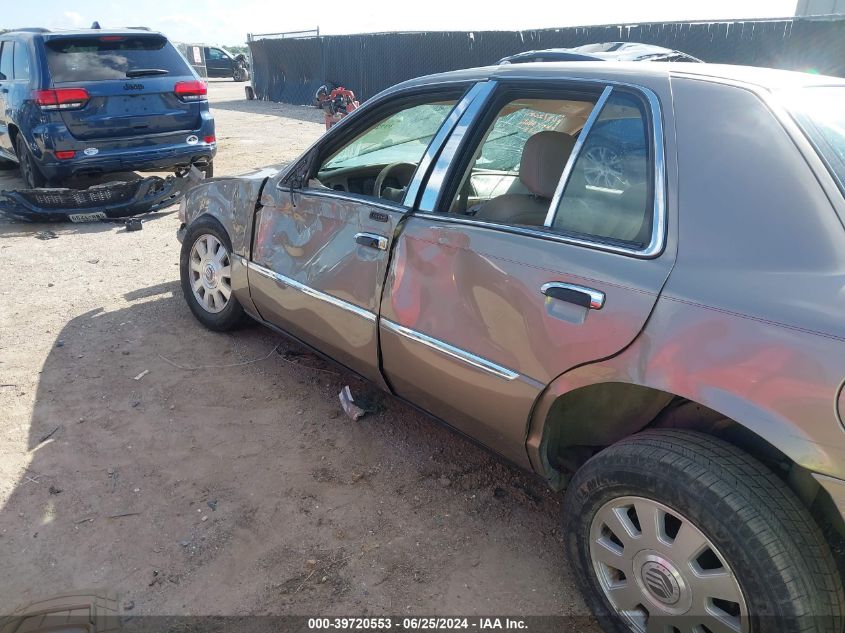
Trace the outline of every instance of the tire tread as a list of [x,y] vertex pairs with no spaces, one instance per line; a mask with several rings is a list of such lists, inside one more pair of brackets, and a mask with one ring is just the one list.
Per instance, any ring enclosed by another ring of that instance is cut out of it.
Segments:
[[[590,480],[615,465],[673,472],[693,489],[709,491],[734,511],[738,531],[744,525],[754,536],[754,556],[769,557],[783,585],[782,598],[792,604],[795,631],[842,631],[845,620],[845,602],[841,577],[821,530],[802,503],[781,479],[759,461],[727,442],[701,433],[683,430],[649,430],[622,440],[593,457],[576,474],[571,484],[573,494]],[[830,625],[819,629],[817,618],[803,617],[825,615]]]

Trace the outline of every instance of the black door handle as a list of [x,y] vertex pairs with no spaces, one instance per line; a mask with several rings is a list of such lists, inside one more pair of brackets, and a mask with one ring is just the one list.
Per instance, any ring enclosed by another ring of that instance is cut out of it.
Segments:
[[355,238],[356,243],[360,245],[379,250],[387,250],[388,244],[388,239],[385,237],[377,234],[361,232],[363,233],[356,233]]
[[550,298],[575,304],[589,309],[600,310],[604,306],[605,300],[605,293],[594,289],[578,285],[560,282],[551,282],[544,284],[541,288],[542,294]]

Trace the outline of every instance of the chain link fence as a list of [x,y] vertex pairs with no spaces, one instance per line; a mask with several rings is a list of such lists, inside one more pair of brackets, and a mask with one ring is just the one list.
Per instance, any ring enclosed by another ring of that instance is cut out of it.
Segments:
[[361,101],[398,82],[426,74],[493,64],[502,57],[533,49],[577,46],[596,42],[635,41],[680,50],[708,62],[760,66],[816,72],[845,77],[845,19],[797,19],[723,22],[657,23],[633,25],[580,27],[519,31],[411,32],[339,35],[284,39],[255,39],[249,42],[253,63],[253,85],[257,98],[296,104],[310,104],[318,87],[328,81],[352,89]]

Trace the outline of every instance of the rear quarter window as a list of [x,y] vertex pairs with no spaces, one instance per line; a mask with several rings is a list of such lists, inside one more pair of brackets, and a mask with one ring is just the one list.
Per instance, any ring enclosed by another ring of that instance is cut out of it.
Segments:
[[113,36],[97,36],[52,38],[46,42],[47,62],[53,81],[57,83],[106,80],[122,80],[127,78],[127,72],[131,70],[153,69],[165,71],[169,75],[184,76],[192,74],[185,60],[163,36],[147,35]]
[[837,182],[841,191],[845,194],[845,86],[825,86],[821,87],[810,87],[787,92],[781,95],[788,109],[827,166]]

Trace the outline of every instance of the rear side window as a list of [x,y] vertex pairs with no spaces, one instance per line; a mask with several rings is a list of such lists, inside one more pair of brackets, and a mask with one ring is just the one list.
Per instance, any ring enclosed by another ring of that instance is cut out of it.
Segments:
[[26,46],[18,42],[14,48],[13,62],[14,70],[14,75],[16,80],[26,80],[30,78],[30,64],[29,55]]
[[653,218],[652,201],[653,184],[650,151],[648,119],[641,101],[629,94],[614,91],[590,130],[575,163],[552,222],[552,228],[565,233],[618,242],[638,248],[646,246],[650,242]]
[[785,100],[787,107],[824,161],[835,178],[841,190],[845,193],[845,87],[809,87],[785,94]]
[[155,73],[143,73],[136,76],[157,74],[183,76],[192,74],[185,60],[163,36],[152,35],[106,36],[55,38],[46,41],[47,60],[52,78],[55,83],[105,80],[120,80],[132,77],[132,71],[163,71]]
[[7,81],[14,78],[13,67],[13,55],[14,43],[7,41],[2,43],[2,49],[0,49],[0,71]]

